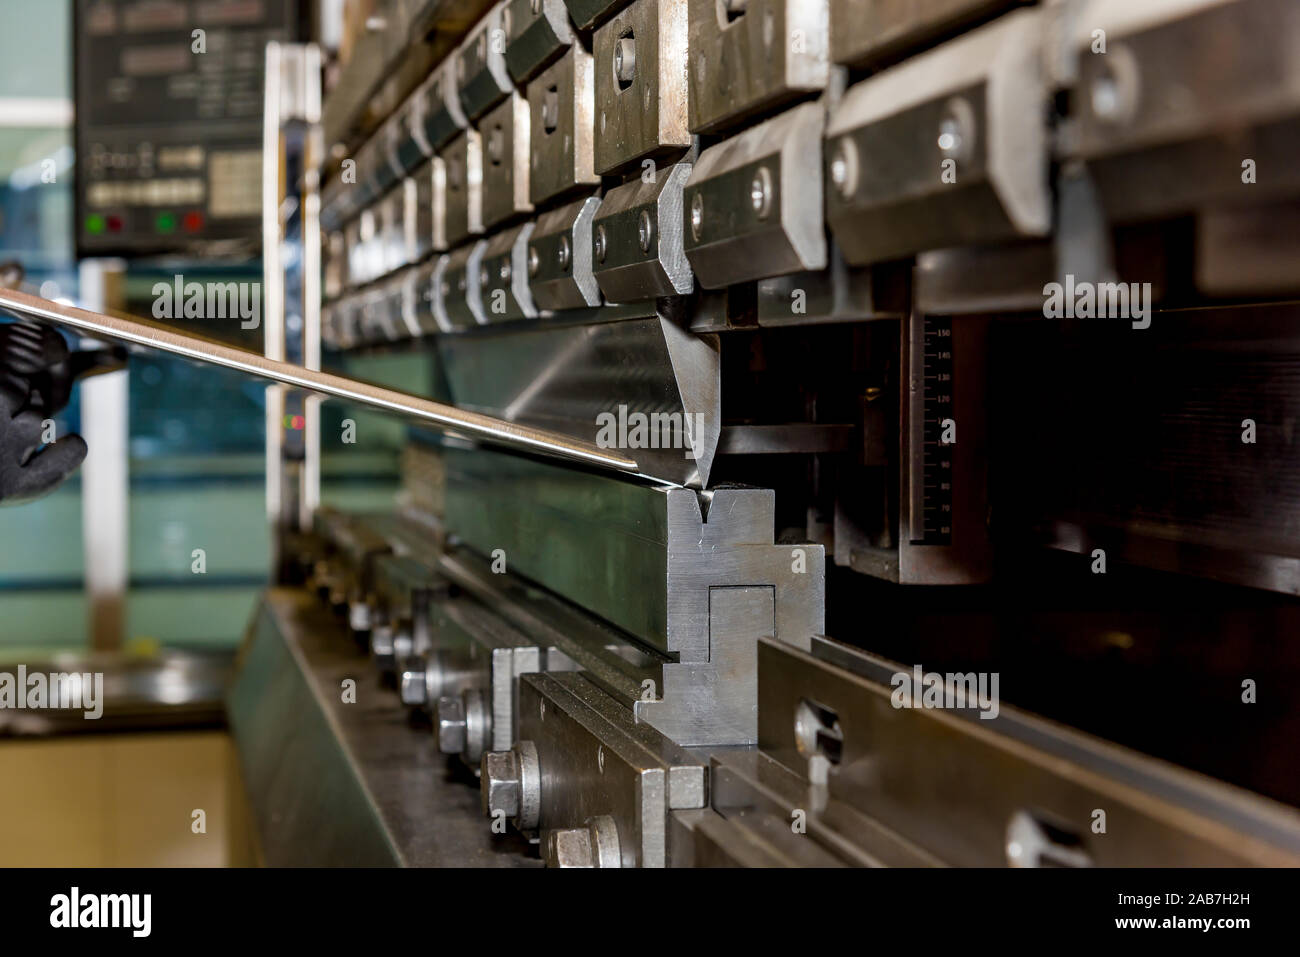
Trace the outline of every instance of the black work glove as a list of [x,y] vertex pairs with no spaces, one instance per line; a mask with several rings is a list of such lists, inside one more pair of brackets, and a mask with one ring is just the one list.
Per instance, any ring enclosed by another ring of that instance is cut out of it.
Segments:
[[53,490],[84,461],[87,450],[84,440],[78,435],[68,435],[42,448],[43,422],[65,404],[70,386],[67,345],[59,334],[48,328],[31,324],[0,325],[0,505],[16,504],[36,499]]

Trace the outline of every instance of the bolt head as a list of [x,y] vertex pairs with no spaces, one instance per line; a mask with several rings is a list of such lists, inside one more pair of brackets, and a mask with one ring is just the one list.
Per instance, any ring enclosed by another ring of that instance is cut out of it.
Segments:
[[404,705],[411,707],[421,707],[427,703],[427,689],[425,672],[423,662],[412,662],[402,670],[400,677],[399,688],[400,697]]
[[520,809],[521,785],[521,773],[517,754],[513,751],[499,751],[484,753],[481,763],[480,785],[484,812],[487,817],[496,817],[500,812],[511,818],[517,817]]
[[624,36],[617,40],[614,52],[614,70],[617,80],[623,84],[630,84],[634,78],[636,62],[635,43],[633,36]]
[[444,754],[461,754],[466,747],[467,722],[462,700],[458,697],[445,696],[438,699],[435,707],[434,722],[439,751]]
[[594,242],[596,257],[599,262],[605,262],[607,251],[607,242],[606,231],[603,225],[597,225],[595,232]]
[[696,192],[691,201],[690,212],[690,224],[693,237],[699,241],[702,232],[704,209],[704,204],[703,197],[701,192]]
[[653,235],[653,225],[648,211],[643,209],[640,215],[638,225],[638,238],[641,249],[645,252],[649,252],[652,243]]
[[386,625],[374,625],[371,631],[371,651],[373,656],[381,662],[390,661],[394,655],[394,638],[392,629]]
[[555,830],[548,832],[545,855],[547,867],[572,868],[591,868],[595,866],[595,857],[591,831],[586,827]]

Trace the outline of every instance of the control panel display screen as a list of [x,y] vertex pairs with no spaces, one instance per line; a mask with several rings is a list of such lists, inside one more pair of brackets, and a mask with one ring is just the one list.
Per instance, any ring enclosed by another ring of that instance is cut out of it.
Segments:
[[76,0],[77,231],[79,255],[140,254],[194,251],[205,244],[225,242],[238,252],[252,253],[260,239],[262,113],[266,43],[293,39],[296,28],[296,0]]

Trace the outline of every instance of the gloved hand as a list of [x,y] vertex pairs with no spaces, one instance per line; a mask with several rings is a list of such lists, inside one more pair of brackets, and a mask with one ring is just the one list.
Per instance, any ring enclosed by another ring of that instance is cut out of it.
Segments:
[[71,381],[68,368],[68,349],[62,337],[49,328],[29,323],[15,323],[0,326],[0,505],[16,504],[36,499],[53,490],[84,461],[87,446],[79,435],[67,435],[42,448],[43,422],[66,403]]

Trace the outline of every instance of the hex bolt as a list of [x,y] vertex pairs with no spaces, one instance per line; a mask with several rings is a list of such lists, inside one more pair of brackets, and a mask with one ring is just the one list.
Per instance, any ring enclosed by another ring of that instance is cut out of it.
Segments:
[[348,614],[351,630],[358,632],[368,631],[372,626],[372,617],[371,610],[366,601],[353,600],[349,602]]
[[545,859],[548,867],[591,868],[621,868],[621,857],[617,827],[613,818],[608,815],[599,815],[589,819],[583,827],[552,830],[546,834]]
[[561,236],[558,246],[557,253],[557,262],[561,271],[567,271],[569,267],[571,259],[571,250],[569,240],[567,236]]
[[697,191],[692,198],[690,212],[690,223],[692,235],[697,241],[701,238],[703,222],[704,208],[704,204],[702,192]]
[[458,697],[445,696],[438,699],[434,709],[433,721],[437,736],[438,750],[444,754],[462,754],[466,749],[467,726],[465,711],[462,700]]
[[640,214],[638,222],[638,235],[640,247],[643,251],[648,253],[651,247],[653,236],[653,224],[648,211],[643,209]]
[[536,277],[540,268],[540,256],[535,246],[530,246],[528,251],[527,262],[527,269],[530,277]]
[[512,818],[519,814],[521,777],[518,753],[513,750],[486,752],[481,760],[480,784],[484,813],[487,817],[494,817],[502,813]]
[[595,253],[598,261],[603,263],[605,261],[607,252],[607,240],[605,227],[602,225],[597,225],[594,239]]
[[595,850],[592,845],[590,829],[583,827],[548,831],[545,854],[545,859],[547,867],[568,868],[595,868]]
[[536,829],[540,812],[540,773],[536,746],[530,741],[521,741],[509,751],[486,752],[481,760],[481,793],[485,815],[491,817],[501,813],[512,819],[520,830]]
[[399,692],[402,703],[408,707],[415,708],[424,706],[428,701],[426,675],[427,665],[422,657],[414,657],[409,660],[401,672],[399,684]]
[[635,76],[636,59],[635,42],[634,36],[630,33],[617,39],[614,51],[614,72],[621,89],[625,88],[632,83]]
[[381,668],[390,667],[395,661],[395,649],[394,636],[391,627],[385,624],[375,624],[371,630],[371,638],[370,647],[372,655]]

